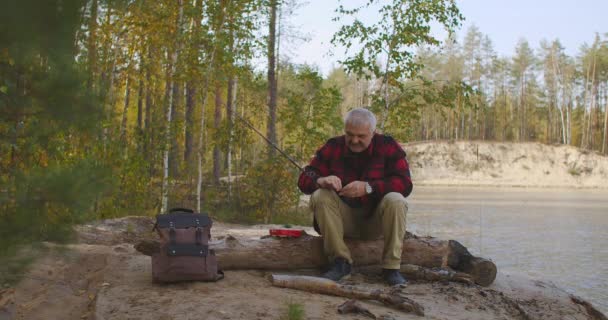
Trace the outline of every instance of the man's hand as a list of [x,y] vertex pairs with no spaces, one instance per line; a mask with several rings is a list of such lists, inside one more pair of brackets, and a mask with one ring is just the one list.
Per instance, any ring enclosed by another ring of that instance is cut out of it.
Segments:
[[336,176],[332,175],[331,176],[323,177],[317,179],[317,184],[318,184],[320,188],[326,189],[330,189],[339,192],[342,188],[342,183],[340,179]]
[[361,181],[353,181],[345,186],[340,190],[339,195],[347,197],[352,198],[360,197],[366,195],[365,187],[366,183],[367,182]]

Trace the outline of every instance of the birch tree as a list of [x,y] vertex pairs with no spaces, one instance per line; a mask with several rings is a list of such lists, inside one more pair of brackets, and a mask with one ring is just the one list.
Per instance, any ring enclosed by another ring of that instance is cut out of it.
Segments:
[[[276,32],[277,26],[277,13],[280,5],[279,0],[269,0],[268,5],[268,10],[269,14],[268,21],[267,55],[268,67],[267,75],[268,87],[268,111],[267,136],[270,141],[276,145],[277,141],[276,125],[277,105],[277,88],[276,65],[276,46],[277,36]],[[268,155],[270,159],[275,155],[275,151],[272,146],[268,146]]]
[[165,149],[163,152],[163,168],[162,191],[162,195],[160,213],[167,212],[168,206],[169,184],[169,154],[171,147],[171,136],[172,120],[174,104],[174,97],[175,91],[173,90],[175,85],[174,77],[179,53],[179,43],[181,34],[181,27],[183,15],[183,0],[178,0],[178,13],[176,21],[176,29],[177,31],[175,47],[171,53],[170,64],[170,69],[168,78],[167,89],[169,93],[169,97],[167,105],[166,114],[165,141]]
[[[429,2],[424,0],[407,1],[403,0],[392,0],[387,5],[377,0],[367,0],[362,6],[348,7],[341,5],[335,10],[338,16],[334,19],[338,21],[353,17],[352,23],[344,25],[334,34],[331,41],[333,45],[345,48],[346,58],[339,61],[349,73],[354,73],[359,77],[368,79],[373,77],[381,83],[376,90],[377,100],[381,106],[380,129],[384,128],[391,103],[391,93],[402,94],[405,89],[402,84],[402,80],[415,78],[424,66],[416,61],[414,49],[418,46],[438,46],[440,42],[431,31],[431,25],[435,24],[452,33],[463,18],[453,0],[445,0]],[[377,12],[379,20],[368,23],[363,21],[359,16],[369,11]]]

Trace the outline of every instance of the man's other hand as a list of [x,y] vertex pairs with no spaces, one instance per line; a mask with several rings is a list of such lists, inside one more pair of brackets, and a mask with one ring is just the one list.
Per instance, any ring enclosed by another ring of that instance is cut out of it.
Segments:
[[323,177],[317,179],[317,184],[318,184],[320,188],[326,189],[330,189],[336,191],[340,191],[342,188],[342,183],[340,179],[336,176],[332,175],[331,176]]
[[346,196],[344,197],[354,198],[363,196],[366,194],[365,189],[365,184],[367,184],[363,181],[353,181],[342,188],[339,193],[340,196]]

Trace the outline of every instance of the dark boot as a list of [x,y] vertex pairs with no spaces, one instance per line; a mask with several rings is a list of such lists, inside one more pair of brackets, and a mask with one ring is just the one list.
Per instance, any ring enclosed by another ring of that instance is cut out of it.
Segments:
[[335,281],[338,281],[342,279],[348,279],[350,276],[352,268],[349,262],[343,258],[339,257],[334,260],[333,266],[332,264],[331,268],[321,276],[325,278]]
[[403,285],[407,283],[406,279],[402,276],[399,270],[395,269],[382,269],[382,276],[385,282],[391,286],[398,285]]

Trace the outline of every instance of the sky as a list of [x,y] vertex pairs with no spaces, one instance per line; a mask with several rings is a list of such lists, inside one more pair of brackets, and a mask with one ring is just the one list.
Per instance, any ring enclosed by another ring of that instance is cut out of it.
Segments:
[[[482,33],[490,37],[499,56],[512,56],[518,40],[525,38],[534,49],[539,48],[541,39],[552,40],[559,39],[567,54],[574,56],[578,54],[581,45],[593,43],[596,31],[601,35],[608,32],[608,0],[457,0],[457,4],[465,19],[461,28],[457,31],[459,42],[471,25],[475,25]],[[334,32],[338,30],[339,24],[330,20],[335,16],[334,9],[339,5],[337,0],[308,0],[308,3],[301,5],[288,20],[288,24],[301,35],[306,35],[310,41],[286,40],[281,44],[282,56],[289,56],[291,62],[299,64],[305,63],[317,66],[323,74],[327,75],[332,68],[337,65],[336,61],[343,56],[343,50],[335,50],[334,55],[329,54],[332,47],[330,41]],[[353,0],[342,0],[343,4],[348,5]]]

